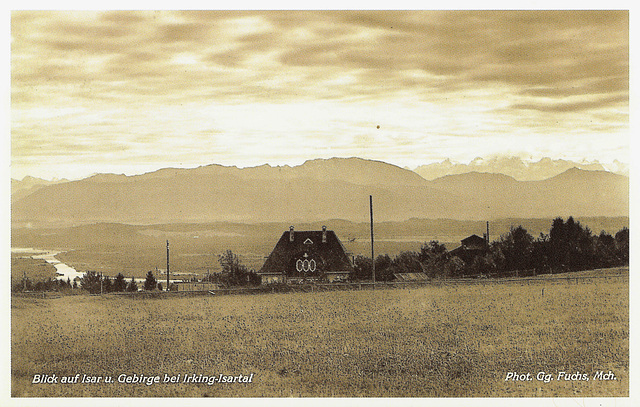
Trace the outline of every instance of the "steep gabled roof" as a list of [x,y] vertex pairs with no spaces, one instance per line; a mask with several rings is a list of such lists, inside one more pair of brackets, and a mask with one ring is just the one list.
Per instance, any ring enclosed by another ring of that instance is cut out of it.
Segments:
[[471,249],[476,248],[484,248],[486,244],[486,243],[485,239],[474,234],[462,240],[461,241],[462,245]]
[[474,255],[480,252],[483,252],[487,247],[487,243],[485,239],[474,234],[460,241],[462,245],[448,252],[453,256],[463,256]]
[[[285,272],[295,265],[295,261],[302,255],[306,254],[310,257],[316,258],[323,261],[319,268],[324,272],[333,272],[338,271],[351,272],[353,268],[344,248],[337,236],[332,230],[326,230],[326,242],[323,242],[323,231],[288,231],[284,232],[271,253],[258,273],[281,273]],[[293,233],[293,241],[290,240],[290,233]]]

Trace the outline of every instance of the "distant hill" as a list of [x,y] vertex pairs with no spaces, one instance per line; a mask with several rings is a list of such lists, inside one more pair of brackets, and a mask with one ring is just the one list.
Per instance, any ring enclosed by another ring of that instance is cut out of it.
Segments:
[[454,216],[459,200],[456,196],[430,187],[426,181],[411,171],[381,162],[353,158],[347,159],[313,160],[297,167],[277,167],[263,166],[244,169],[214,165],[190,169],[165,169],[139,176],[99,175],[82,180],[49,186],[17,201],[13,204],[12,217],[13,222],[65,222],[76,223],[97,222],[167,222],[314,220],[318,219],[339,218],[358,220],[368,220],[368,195],[376,195],[376,213],[381,219],[400,220],[414,216],[438,217],[443,214]]
[[628,216],[629,206],[629,181],[628,177],[604,171],[589,171],[572,168],[554,177],[540,181],[518,181],[511,177],[501,174],[479,173],[475,172],[442,177],[430,182],[433,187],[446,192],[455,193],[463,199],[474,204],[476,210],[469,209],[468,213],[474,213],[475,217],[484,217],[488,219],[520,217],[540,218],[562,216]]
[[505,175],[474,172],[427,181],[411,171],[387,163],[356,158],[307,161],[299,166],[241,168],[212,165],[191,169],[164,169],[146,174],[133,176],[102,174],[80,180],[45,186],[28,195],[14,200],[12,207],[12,221],[16,224],[24,222],[74,224],[98,222],[148,223],[232,221],[237,222],[309,222],[321,219],[342,219],[359,222],[369,220],[368,202],[370,194],[374,196],[374,213],[377,221],[401,221],[414,218],[485,219],[516,217],[551,218],[558,216],[628,216],[628,178],[604,171],[590,171],[571,169],[555,177],[542,181],[520,181]]
[[[179,176],[184,178],[207,176],[229,176],[248,181],[254,180],[287,181],[301,179],[311,179],[321,181],[336,181],[345,182],[355,185],[386,185],[390,184],[412,186],[425,186],[425,180],[414,172],[381,161],[369,160],[354,157],[352,158],[337,158],[309,160],[298,166],[279,166],[273,167],[267,164],[255,167],[242,168],[225,166],[214,164],[191,169],[165,169],[137,176],[128,177],[132,180],[144,180],[175,177]],[[105,175],[98,176],[109,181],[124,181],[124,175],[111,175],[107,179]]]
[[65,179],[49,181],[43,179],[27,176],[21,180],[11,179],[11,195],[12,201],[17,200],[34,192],[43,187],[50,185],[54,185],[60,183],[69,182]]
[[521,181],[531,181],[548,179],[574,167],[579,169],[590,170],[605,170],[622,175],[629,176],[629,166],[616,160],[612,163],[604,165],[598,162],[574,162],[569,160],[553,159],[546,157],[536,162],[529,162],[516,157],[497,157],[489,159],[477,158],[467,164],[453,162],[449,159],[439,162],[417,167],[413,170],[427,180],[431,180],[448,175],[454,175],[472,172],[480,172],[502,174],[510,176]]

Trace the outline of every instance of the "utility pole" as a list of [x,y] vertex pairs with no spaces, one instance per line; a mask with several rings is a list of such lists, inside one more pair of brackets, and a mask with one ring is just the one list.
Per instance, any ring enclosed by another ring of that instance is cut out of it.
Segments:
[[166,243],[167,247],[166,261],[167,259],[167,267],[166,276],[167,280],[166,291],[169,291],[169,277],[170,273],[169,266],[169,242],[167,239]]
[[371,247],[372,269],[372,280],[374,284],[374,289],[375,287],[375,267],[374,246],[374,239],[373,218],[373,214],[372,195],[370,195],[370,218],[371,240]]
[[488,253],[490,245],[489,228],[489,221],[487,221],[486,224],[486,250]]

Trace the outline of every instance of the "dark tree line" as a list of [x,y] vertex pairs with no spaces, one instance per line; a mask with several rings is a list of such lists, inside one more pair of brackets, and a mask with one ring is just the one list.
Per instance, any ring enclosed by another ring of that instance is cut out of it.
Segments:
[[[138,291],[138,286],[133,277],[127,282],[121,272],[114,278],[103,276],[94,271],[87,271],[80,280],[80,284],[75,281],[71,282],[69,279],[65,280],[59,280],[51,278],[42,281],[34,282],[28,279],[14,283],[11,290],[15,292],[24,291],[62,291],[80,288],[94,294],[116,292],[134,292]],[[159,283],[156,288],[161,289],[161,285]],[[147,285],[145,281],[145,287],[151,287],[151,285]]]
[[[584,227],[570,216],[566,222],[560,217],[553,220],[549,235],[542,234],[535,239],[521,226],[511,228],[510,232],[503,236],[497,241],[492,243],[486,256],[486,262],[493,267],[492,273],[499,275],[511,275],[520,271],[537,274],[575,271],[629,265],[629,229],[625,227],[619,231],[613,236],[603,231],[596,236],[588,227]],[[471,269],[469,274],[476,274],[479,270]]]
[[[465,264],[462,260],[457,257],[449,255],[444,245],[436,241],[432,241],[422,246],[420,252],[407,251],[399,253],[394,259],[387,255],[379,255],[376,259],[375,265],[376,281],[391,281],[395,279],[395,274],[400,273],[424,273],[431,277],[454,277],[461,274]],[[371,258],[359,255],[354,258],[354,271],[351,277],[354,280],[366,280],[371,279],[372,265]]]
[[110,277],[99,274],[94,271],[87,271],[81,279],[81,288],[86,290],[93,294],[116,292],[134,292],[138,291],[138,287],[133,277],[131,279],[128,284],[122,272],[112,279]]
[[65,280],[61,280],[50,278],[40,281],[34,282],[27,278],[23,280],[15,283],[11,286],[12,292],[29,291],[63,291],[70,290],[73,288],[77,288],[77,283],[75,282],[72,283],[69,279]]
[[[139,288],[137,283],[133,277],[127,282],[123,274],[119,273],[113,278],[99,274],[94,271],[87,271],[81,279],[81,288],[86,290],[93,294],[116,292],[137,292]],[[143,287],[145,291],[162,290],[162,284],[157,281],[152,271],[148,271]]]
[[[391,258],[387,255],[379,255],[375,262],[376,281],[392,281],[395,273],[425,273],[432,278],[442,278],[472,276],[506,276],[566,272],[629,265],[629,229],[625,227],[613,236],[603,231],[597,235],[570,217],[565,221],[560,217],[553,220],[549,234],[542,234],[535,239],[523,226],[511,227],[510,231],[489,245],[480,253],[465,260],[448,252],[443,244],[433,241],[423,244],[419,252],[408,251]],[[353,280],[371,280],[371,257],[357,256],[354,260]]]

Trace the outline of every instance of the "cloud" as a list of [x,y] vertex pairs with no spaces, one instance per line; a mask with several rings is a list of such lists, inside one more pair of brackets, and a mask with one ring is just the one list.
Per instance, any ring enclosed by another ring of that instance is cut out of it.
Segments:
[[[262,89],[252,85],[251,73],[259,72],[264,77],[282,76],[304,68],[314,76],[332,77],[336,71],[360,73],[352,88],[368,88],[385,81],[400,82],[406,70],[420,70],[432,77],[415,84],[441,88],[452,80],[464,83],[465,87],[483,87],[487,81],[531,88],[542,87],[563,89],[566,83],[582,79],[619,80],[623,83],[628,74],[628,14],[623,12],[384,12],[201,12],[197,13],[143,12],[137,13],[113,12],[82,18],[62,12],[52,12],[48,21],[41,21],[46,14],[22,12],[13,12],[15,82],[42,80],[77,81],[81,80],[136,81],[141,75],[174,84],[183,90],[205,85],[202,76],[215,75],[225,79],[229,87],[239,87],[246,91],[244,97],[260,96]],[[199,72],[176,69],[166,62],[185,49],[196,56],[201,65]],[[98,57],[105,57],[101,69],[88,69],[86,62]],[[46,58],[35,60],[36,55],[54,55],[53,61]],[[28,67],[21,66],[19,58],[24,54],[32,56],[23,60]],[[76,62],[76,69],[70,69],[63,61]],[[389,90],[378,86],[382,98]],[[29,28],[30,24],[36,25],[35,36]],[[22,71],[31,71],[33,75],[21,75]],[[157,86],[162,95],[164,83]],[[310,91],[313,84],[303,83]],[[403,81],[406,88],[412,81]],[[339,90],[337,97],[345,96]]]
[[553,103],[520,104],[513,105],[512,108],[516,109],[531,110],[537,110],[543,112],[556,112],[560,113],[565,112],[578,112],[586,110],[607,108],[606,107],[619,105],[624,106],[628,105],[628,96],[615,96],[602,98],[598,98],[593,100],[587,100],[571,102]]
[[[189,134],[205,134],[207,129],[216,128],[223,134],[236,134],[243,124],[226,123],[224,127],[200,113],[208,105],[247,106],[278,103],[292,110],[301,105],[310,109],[300,115],[312,115],[330,103],[336,119],[320,131],[300,123],[299,131],[329,142],[335,136],[351,137],[365,126],[360,117],[350,122],[343,112],[361,109],[403,118],[402,133],[385,140],[409,152],[413,141],[418,146],[421,134],[481,137],[485,135],[534,132],[592,131],[628,128],[629,66],[629,16],[627,11],[137,11],[78,12],[60,11],[14,11],[11,15],[11,52],[12,108],[15,113],[65,107],[85,112],[41,124],[27,115],[13,115],[14,140],[20,139],[14,154],[27,155],[39,148],[51,149],[51,154],[61,154],[53,145],[40,143],[44,137],[94,137],[97,145],[105,134],[113,133],[115,142],[146,134],[168,137],[183,130]],[[96,125],[95,116],[122,108],[121,117],[111,116]],[[569,113],[585,114],[581,122],[566,117]],[[75,144],[64,140],[61,150]],[[277,125],[267,136],[277,137]]]

